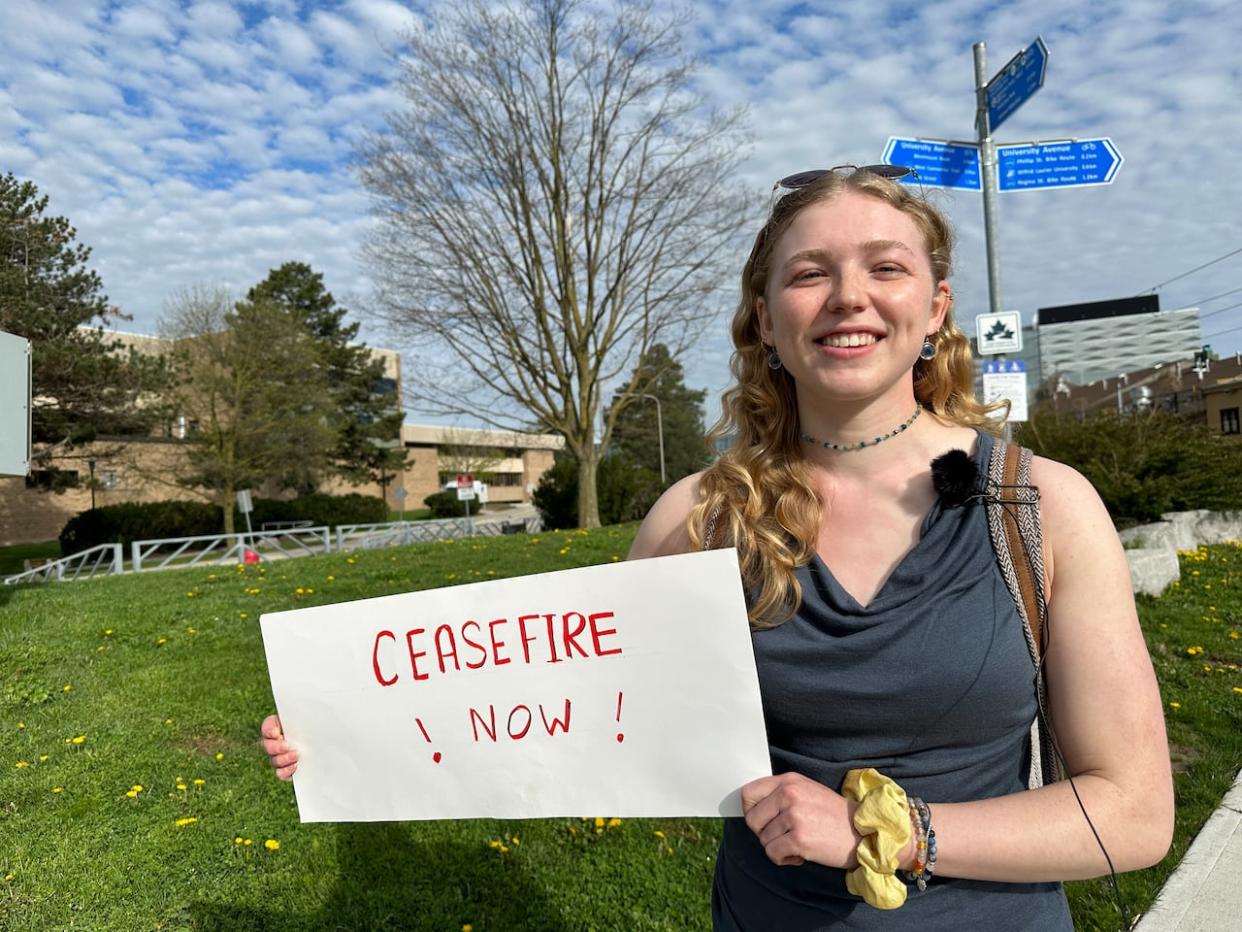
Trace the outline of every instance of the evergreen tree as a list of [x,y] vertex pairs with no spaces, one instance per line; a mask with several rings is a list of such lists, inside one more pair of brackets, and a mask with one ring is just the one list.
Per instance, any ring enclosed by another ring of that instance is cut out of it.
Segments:
[[45,455],[99,435],[146,433],[166,414],[159,401],[170,381],[163,359],[138,353],[103,333],[103,327],[112,321],[130,319],[108,304],[99,275],[87,266],[91,250],[76,240],[76,231],[65,217],[45,216],[48,200],[31,181],[19,181],[11,172],[0,178],[0,330],[28,338],[32,344],[33,439]]
[[[311,335],[326,382],[326,389],[331,400],[331,425],[338,438],[331,454],[331,468],[354,484],[373,481],[382,483],[405,467],[405,451],[398,440],[404,415],[395,385],[386,380],[382,361],[373,357],[364,343],[356,342],[359,323],[346,323],[347,312],[323,286],[322,275],[303,262],[288,262],[270,272],[263,281],[250,290],[238,309],[259,303],[269,303],[285,308],[297,325]],[[304,493],[314,491],[322,478],[322,469],[311,469],[311,464],[301,461],[289,465],[292,472],[286,483]]]
[[[709,461],[704,439],[705,432],[703,408],[706,391],[689,389],[684,383],[683,367],[663,344],[654,344],[639,363],[631,380],[633,390],[613,395],[612,408],[625,403],[617,415],[610,452],[648,470],[658,478],[660,474],[659,450],[660,430],[662,425],[666,480],[667,486],[705,467]],[[647,395],[653,396],[660,401],[658,424],[656,404]]]

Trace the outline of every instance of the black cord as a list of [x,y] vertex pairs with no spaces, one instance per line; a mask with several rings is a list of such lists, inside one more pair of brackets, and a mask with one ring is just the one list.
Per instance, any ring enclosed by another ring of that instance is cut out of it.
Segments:
[[[1062,754],[1052,724],[1050,712],[1046,707],[1040,681],[1044,674],[1043,668],[1050,641],[1050,627],[1047,606],[1042,586],[1036,579],[1035,594],[1041,640],[1039,658],[1036,664],[1035,681],[1037,702],[1040,720],[1047,732],[1058,763],[1064,772],[1084,817],[1108,865],[1110,883],[1118,906],[1121,932],[1130,932],[1131,923],[1119,885],[1112,860],[1086,808]],[[1011,487],[1029,489],[1033,492],[1033,500],[1016,500],[996,499],[1006,510],[1017,524],[1018,516],[1013,506],[1019,504],[1038,505],[1040,493],[1037,487],[1031,486]],[[1024,535],[1018,534],[1028,565],[1034,565],[1028,543]]]

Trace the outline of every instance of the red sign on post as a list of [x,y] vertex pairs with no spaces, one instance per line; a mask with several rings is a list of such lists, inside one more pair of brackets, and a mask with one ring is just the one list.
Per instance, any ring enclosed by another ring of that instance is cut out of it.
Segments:
[[473,487],[473,477],[471,473],[467,473],[463,474],[457,474],[456,479],[456,484],[459,489]]

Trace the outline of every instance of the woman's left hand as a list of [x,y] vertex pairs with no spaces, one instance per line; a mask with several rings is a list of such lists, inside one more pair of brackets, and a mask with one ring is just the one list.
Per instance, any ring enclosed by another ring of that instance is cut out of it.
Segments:
[[860,837],[853,827],[853,812],[857,805],[825,786],[801,774],[789,772],[752,781],[741,788],[742,808],[746,823],[757,836],[767,855],[775,864],[797,866],[808,860],[827,866],[850,869],[857,866],[856,849]]

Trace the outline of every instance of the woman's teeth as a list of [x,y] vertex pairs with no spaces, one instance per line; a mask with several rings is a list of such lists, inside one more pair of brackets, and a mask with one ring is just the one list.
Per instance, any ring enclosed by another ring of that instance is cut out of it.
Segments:
[[824,345],[839,348],[854,347],[870,345],[876,342],[877,338],[874,334],[866,333],[831,334],[820,341]]

